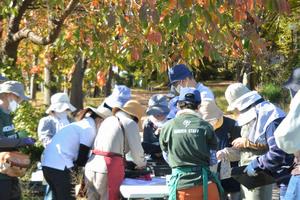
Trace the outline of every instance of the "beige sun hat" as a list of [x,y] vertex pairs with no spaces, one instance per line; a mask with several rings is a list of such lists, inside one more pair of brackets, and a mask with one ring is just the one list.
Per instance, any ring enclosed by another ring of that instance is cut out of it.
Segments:
[[23,84],[17,81],[7,81],[1,84],[0,85],[0,93],[12,93],[14,94],[23,100],[29,100],[30,98],[26,96],[25,96],[24,92],[24,88]]
[[76,109],[70,102],[68,95],[65,93],[57,93],[51,96],[51,104],[47,110],[46,111],[47,115],[48,114],[53,111],[58,112],[62,112],[69,109],[72,112],[74,112]]
[[141,126],[141,119],[144,115],[146,110],[144,106],[141,105],[138,101],[134,100],[128,100],[123,107],[114,107],[112,111],[114,115],[117,111],[121,110],[126,113],[137,118],[139,123],[140,128]]
[[242,111],[254,103],[258,100],[262,98],[258,93],[257,91],[253,91],[249,90],[246,86],[241,83],[233,83],[228,86],[225,92],[225,97],[228,103],[228,106],[227,111],[234,111],[232,110],[237,109],[240,111]]
[[207,121],[216,120],[217,120],[223,117],[223,113],[220,108],[216,105],[215,101],[203,101],[200,106],[199,111],[203,119]]

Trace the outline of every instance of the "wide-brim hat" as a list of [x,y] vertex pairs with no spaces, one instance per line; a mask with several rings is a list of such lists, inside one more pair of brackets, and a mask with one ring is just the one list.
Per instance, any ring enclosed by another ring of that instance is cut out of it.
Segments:
[[141,105],[138,101],[134,100],[130,100],[122,107],[114,107],[112,111],[113,115],[114,114],[118,111],[121,110],[126,113],[137,118],[138,120],[139,125],[141,128],[141,118],[144,116],[145,112],[145,107]]
[[227,111],[232,111],[236,109],[237,109],[240,111],[244,110],[245,109],[258,100],[262,98],[257,92],[258,91],[253,91],[249,90],[246,86],[241,83],[237,82],[239,83],[234,83],[229,85],[226,90],[225,93],[225,97],[228,103]]
[[91,106],[86,107],[91,110],[93,112],[99,116],[104,119],[110,116],[111,116],[111,112],[108,108],[102,107],[100,104],[100,106],[96,108]]
[[24,92],[24,88],[23,84],[17,81],[6,81],[1,84],[0,85],[0,93],[10,93],[14,94],[23,100],[29,100],[30,98],[26,96],[25,96]]
[[67,110],[71,110],[69,111],[74,112],[76,109],[70,102],[68,95],[65,93],[57,93],[51,96],[51,104],[47,110],[45,112],[48,114],[53,111],[56,112],[62,112]]

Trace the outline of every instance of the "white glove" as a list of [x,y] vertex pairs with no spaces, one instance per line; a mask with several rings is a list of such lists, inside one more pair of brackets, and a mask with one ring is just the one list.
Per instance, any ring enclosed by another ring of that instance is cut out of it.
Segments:
[[256,176],[257,174],[251,163],[244,169],[244,171],[242,172],[247,173],[248,176]]

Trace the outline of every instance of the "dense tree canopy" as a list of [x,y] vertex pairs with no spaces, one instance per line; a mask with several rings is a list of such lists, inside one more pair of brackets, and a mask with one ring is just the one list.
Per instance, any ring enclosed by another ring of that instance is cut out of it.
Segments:
[[[94,86],[97,81],[101,86],[114,65],[119,67],[119,71],[129,71],[134,80],[142,80],[146,83],[154,81],[167,83],[166,76],[161,76],[169,67],[178,62],[186,63],[200,73],[202,79],[209,79],[211,74],[229,73],[233,74],[255,73],[260,81],[269,81],[272,73],[287,75],[281,66],[292,67],[299,61],[299,11],[300,3],[296,0],[158,0],[53,0],[49,1],[39,0],[3,0],[0,4],[1,71],[11,78],[25,78],[32,74],[38,74],[41,79],[44,67],[51,64],[52,79],[60,89],[64,86],[68,88],[78,62],[85,63],[82,71],[86,84]],[[20,69],[21,74],[16,74],[16,69]]]

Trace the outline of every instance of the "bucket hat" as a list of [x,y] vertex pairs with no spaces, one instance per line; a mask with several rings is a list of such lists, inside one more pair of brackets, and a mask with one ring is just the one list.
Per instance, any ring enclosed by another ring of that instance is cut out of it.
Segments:
[[150,98],[148,103],[148,107],[146,111],[146,114],[149,115],[167,115],[170,111],[169,107],[168,109],[168,104],[167,99],[164,95],[160,94],[156,95],[154,95]]
[[76,109],[70,102],[68,95],[65,93],[57,93],[51,96],[51,104],[47,110],[46,111],[47,115],[48,114],[52,111],[58,112],[62,112],[66,110],[71,110],[69,111],[74,112]]
[[104,101],[104,103],[105,103],[112,108],[117,107],[122,107],[131,97],[131,93],[130,88],[124,85],[115,85],[115,86],[111,95],[107,97]]
[[191,71],[190,71],[186,65],[182,64],[179,64],[174,66],[168,70],[168,75],[170,83],[169,84],[171,85],[178,81],[183,80],[188,77],[191,77],[193,75]]
[[220,108],[216,105],[215,101],[203,101],[200,106],[199,111],[202,116],[203,119],[207,121],[215,120],[219,119],[223,117],[223,113]]
[[262,98],[258,93],[257,91],[253,91],[249,90],[246,86],[241,83],[233,83],[228,86],[225,92],[225,97],[228,103],[228,106],[227,111],[234,111],[232,110],[237,109],[240,111],[242,111],[247,108],[258,100]]
[[283,84],[283,88],[284,87],[290,90],[292,94],[292,96],[296,96],[295,95],[300,88],[300,67],[295,69],[294,69],[288,80],[289,81],[287,81]]
[[1,84],[0,85],[0,93],[12,93],[14,94],[23,100],[29,100],[30,98],[26,96],[25,96],[24,92],[24,88],[23,84],[17,81],[6,81]]

